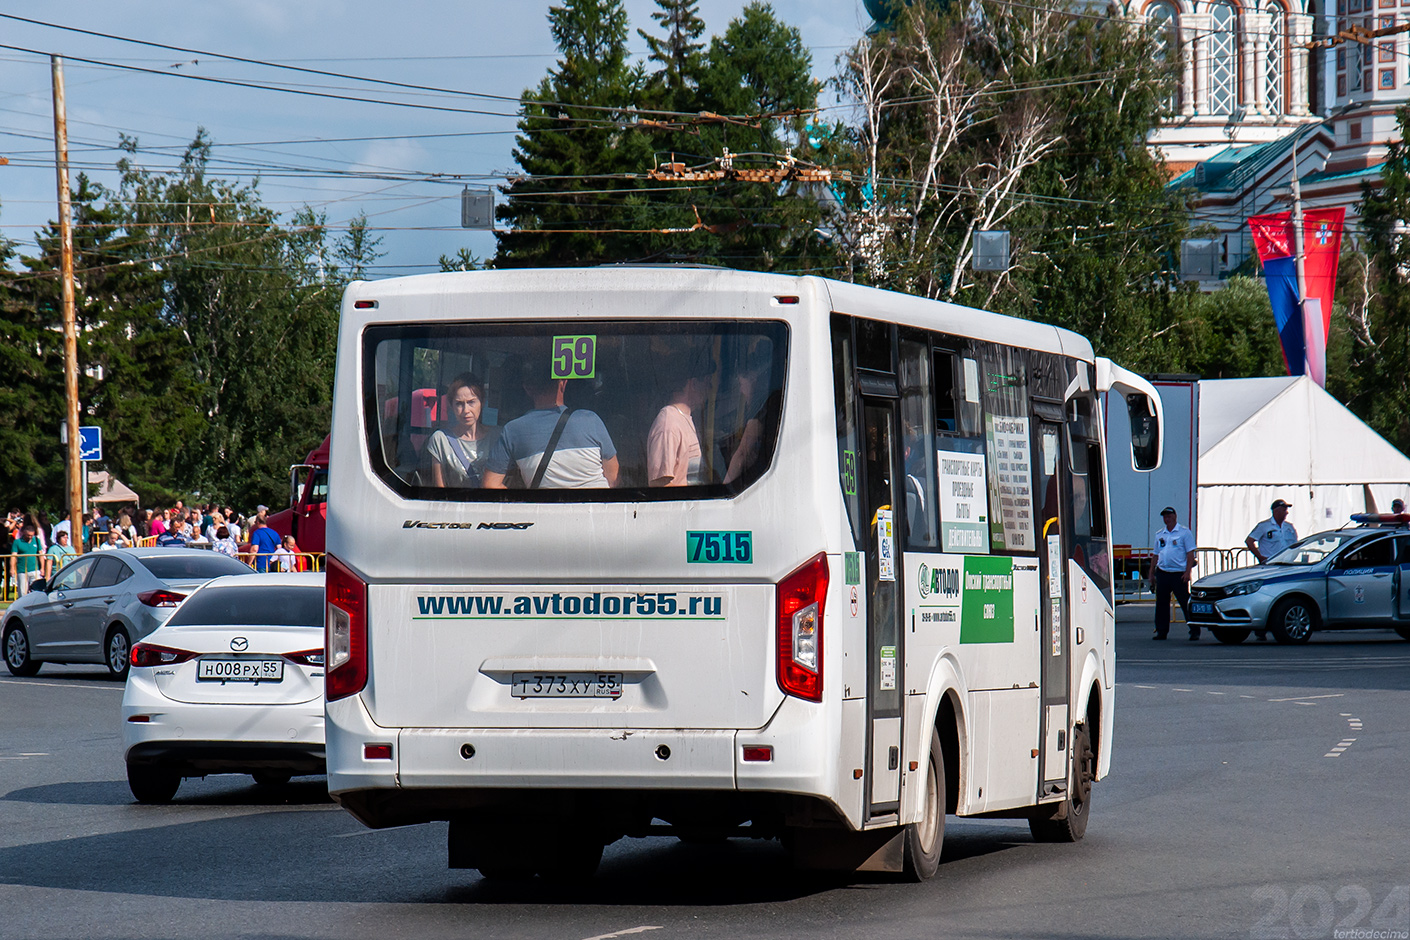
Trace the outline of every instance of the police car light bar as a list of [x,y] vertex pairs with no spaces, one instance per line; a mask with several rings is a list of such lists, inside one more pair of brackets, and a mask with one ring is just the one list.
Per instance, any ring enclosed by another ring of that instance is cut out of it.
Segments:
[[1350,516],[1351,521],[1361,524],[1380,525],[1387,525],[1406,524],[1410,523],[1410,513],[1357,513]]

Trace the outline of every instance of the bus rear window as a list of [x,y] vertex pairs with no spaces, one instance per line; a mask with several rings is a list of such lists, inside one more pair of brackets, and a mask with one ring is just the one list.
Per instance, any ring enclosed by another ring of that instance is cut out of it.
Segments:
[[781,322],[566,321],[554,322],[419,324],[368,327],[364,335],[364,402],[372,466],[383,480],[405,498],[440,500],[587,501],[726,497],[746,488],[769,467],[775,450],[785,374],[787,327]]

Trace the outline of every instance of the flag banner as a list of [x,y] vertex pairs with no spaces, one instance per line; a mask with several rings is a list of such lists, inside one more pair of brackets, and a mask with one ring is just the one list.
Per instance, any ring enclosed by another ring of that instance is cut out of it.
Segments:
[[1307,298],[1302,303],[1302,318],[1306,347],[1305,354],[1306,372],[1321,388],[1326,386],[1326,334],[1323,323],[1323,311],[1319,298]]
[[1288,375],[1302,375],[1305,371],[1305,341],[1303,319],[1298,297],[1293,232],[1289,212],[1249,217],[1249,224],[1259,258],[1262,263],[1268,291]]
[[1304,239],[1306,295],[1303,299],[1319,298],[1321,304],[1321,346],[1324,351],[1329,336],[1333,304],[1344,224],[1345,208],[1311,210],[1304,214]]
[[[1309,361],[1315,359],[1312,372],[1323,373],[1344,221],[1345,208],[1308,210],[1303,217],[1303,242],[1306,297],[1300,296],[1297,285],[1294,234],[1290,212],[1248,217],[1249,225],[1263,269],[1288,374],[1297,375],[1307,374]],[[1320,316],[1305,317],[1302,300],[1317,299]]]

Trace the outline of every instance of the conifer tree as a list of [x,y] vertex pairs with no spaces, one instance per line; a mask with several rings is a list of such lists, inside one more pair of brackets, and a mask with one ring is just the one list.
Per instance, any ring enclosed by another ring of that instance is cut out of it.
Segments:
[[635,120],[632,110],[645,83],[645,69],[628,64],[628,18],[621,0],[570,0],[549,10],[550,27],[561,58],[536,89],[527,90],[514,156],[523,173],[506,188],[507,203],[498,207],[496,216],[513,227],[498,233],[497,266],[571,265],[631,258],[635,252],[626,236],[601,232],[619,228],[623,202],[643,187],[634,176],[650,170],[650,147],[645,137],[628,126]]

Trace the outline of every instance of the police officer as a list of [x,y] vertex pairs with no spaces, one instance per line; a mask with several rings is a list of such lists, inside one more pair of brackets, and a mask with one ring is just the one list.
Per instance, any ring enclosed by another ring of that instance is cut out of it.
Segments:
[[[1285,521],[1290,504],[1280,498],[1271,503],[1271,517],[1257,524],[1246,539],[1246,545],[1257,557],[1260,564],[1266,564],[1270,558],[1296,543],[1298,539],[1296,531],[1291,523]],[[1267,640],[1266,631],[1256,631],[1256,635],[1259,640]]]
[[1165,507],[1161,513],[1165,528],[1159,531],[1155,539],[1156,558],[1150,582],[1156,597],[1154,640],[1166,640],[1169,628],[1169,602],[1172,591],[1180,605],[1190,629],[1189,640],[1194,641],[1200,639],[1200,629],[1197,624],[1189,623],[1189,587],[1192,571],[1196,562],[1196,545],[1193,533],[1187,528],[1178,524],[1176,510],[1172,507]]

